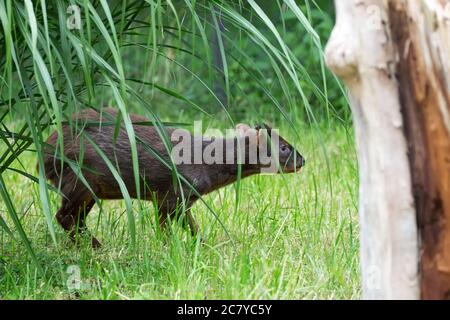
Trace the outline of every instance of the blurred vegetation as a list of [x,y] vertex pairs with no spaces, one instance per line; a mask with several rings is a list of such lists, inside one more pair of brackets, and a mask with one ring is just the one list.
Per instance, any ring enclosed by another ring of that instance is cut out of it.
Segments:
[[[241,7],[235,8],[250,27],[223,11],[220,4],[214,7],[215,18],[223,20],[225,30],[222,35],[224,55],[227,69],[225,75],[213,65],[209,65],[214,48],[204,45],[200,32],[193,26],[179,44],[174,30],[164,32],[174,35],[165,37],[160,47],[161,55],[157,55],[154,62],[147,56],[152,54],[134,46],[124,51],[127,74],[134,79],[152,79],[156,83],[175,90],[221,120],[233,119],[255,121],[267,120],[275,122],[302,119],[307,123],[311,123],[324,121],[333,124],[348,123],[350,119],[347,103],[340,87],[334,76],[324,67],[321,49],[327,38],[333,25],[333,7],[329,1],[312,2],[308,1],[298,1],[299,8],[307,20],[307,25],[300,23],[294,12],[281,2],[261,2],[260,7],[276,28],[279,38],[271,31],[266,22],[253,11],[250,5],[241,3]],[[196,109],[192,108],[183,101],[169,96],[159,90],[146,90],[143,94],[161,116],[176,117],[182,109],[184,117],[199,117]],[[301,91],[296,86],[283,66],[263,43],[266,41],[278,51],[277,40],[283,41],[283,46],[288,48],[293,59]],[[210,9],[197,5],[204,25],[206,41],[210,41],[216,31]],[[227,92],[228,106],[222,105],[214,88],[215,82]],[[133,35],[131,43],[143,43],[147,33]],[[184,17],[189,16],[189,9],[185,8],[178,14]],[[308,31],[311,27],[318,36],[317,41]],[[255,29],[264,37],[264,41],[258,39]],[[193,21],[183,24],[188,27]],[[140,110],[139,102],[135,110]],[[150,61],[147,65],[143,61]],[[170,26],[170,17],[167,22]]]

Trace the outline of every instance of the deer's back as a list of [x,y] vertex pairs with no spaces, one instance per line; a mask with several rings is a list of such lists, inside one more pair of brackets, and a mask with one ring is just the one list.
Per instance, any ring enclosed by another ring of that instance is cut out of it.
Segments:
[[[132,152],[129,138],[123,124],[119,131],[116,141],[114,141],[115,122],[117,115],[117,110],[108,108],[101,114],[93,110],[85,110],[73,116],[74,123],[72,131],[68,125],[63,126],[64,155],[71,162],[82,168],[81,172],[98,197],[108,199],[122,198],[122,194],[116,179],[105,160],[105,156],[112,166],[116,169],[126,185],[131,197],[136,197],[135,182],[133,170]],[[159,154],[167,162],[169,158],[167,151],[160,136],[155,127],[144,124],[132,124],[136,136],[139,165],[139,171],[141,178],[142,190],[145,194],[149,189],[153,191],[165,191],[172,188],[172,175],[169,169],[148,151],[149,148]],[[76,180],[76,176],[71,168],[66,163],[62,172],[59,160],[54,157],[57,146],[58,135],[55,131],[49,136],[45,150],[44,162],[46,175],[56,186],[62,178],[62,187],[68,189],[72,183],[83,183]],[[130,115],[132,123],[149,121],[145,118],[135,115]],[[170,135],[173,130],[165,128],[170,141]],[[92,143],[96,144],[101,151],[96,150]]]

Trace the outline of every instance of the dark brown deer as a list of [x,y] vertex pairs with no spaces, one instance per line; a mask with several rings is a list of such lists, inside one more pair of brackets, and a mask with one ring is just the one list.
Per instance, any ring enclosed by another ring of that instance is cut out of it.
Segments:
[[[92,141],[101,149],[103,153],[117,169],[128,190],[130,197],[134,198],[138,197],[133,169],[130,142],[125,128],[121,127],[114,141],[115,123],[118,111],[108,107],[100,113],[94,110],[85,110],[73,116],[78,128],[84,127],[76,132],[67,124],[63,125],[63,137],[64,157],[58,155],[58,135],[55,131],[49,137],[44,148],[44,166],[46,176],[56,187],[60,186],[63,195],[61,207],[56,214],[57,222],[75,239],[76,234],[86,229],[85,219],[95,203],[95,199],[124,199],[119,185],[103,158],[93,146]],[[181,163],[176,165],[178,173],[190,183],[174,184],[174,174],[170,166],[171,157],[156,127],[147,125],[148,119],[135,115],[130,115],[136,138],[140,180],[140,198],[157,202],[160,226],[165,227],[168,217],[175,218],[181,203],[183,192],[184,206],[183,223],[189,226],[193,235],[197,235],[198,227],[190,212],[191,205],[201,196],[236,181],[238,177],[238,159],[245,159],[240,165],[242,178],[259,173],[268,166],[266,161],[263,165],[259,154],[252,163],[250,152],[250,143],[255,139],[262,140],[264,129],[258,127],[251,129],[248,125],[240,124],[236,127],[239,136],[233,138],[232,162],[225,159],[230,150],[225,150],[222,161],[210,164]],[[278,140],[278,163],[277,172],[297,172],[304,164],[304,158],[283,138],[276,136]],[[192,161],[195,154],[194,145],[200,139],[201,152],[213,141],[218,142],[226,149],[228,139],[214,140],[197,137],[193,137],[186,131],[191,139]],[[66,162],[77,163],[83,176],[90,186],[90,190],[80,179],[78,174]],[[275,133],[270,128],[266,127],[268,142],[273,141]],[[169,140],[176,129],[172,128],[164,128]],[[92,236],[92,244],[95,248],[100,245],[99,241]],[[242,157],[238,158],[238,145],[242,151]],[[272,157],[271,148],[267,148],[269,157]],[[65,159],[62,169],[60,159]],[[156,158],[155,154],[159,155],[164,161]],[[241,144],[237,143],[237,139],[241,139]],[[263,144],[257,143],[258,148]]]

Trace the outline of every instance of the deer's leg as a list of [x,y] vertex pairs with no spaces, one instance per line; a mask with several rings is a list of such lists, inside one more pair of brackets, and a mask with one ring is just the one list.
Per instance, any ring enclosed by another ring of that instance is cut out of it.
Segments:
[[199,229],[198,225],[195,220],[192,216],[191,212],[191,208],[190,208],[186,210],[185,215],[183,220],[184,224],[185,229],[186,228],[188,223],[191,233],[192,237],[196,237],[199,231]]
[[167,202],[159,208],[159,221],[161,229],[165,229],[168,217],[172,219],[177,219],[181,218],[183,227],[186,228],[189,226],[191,233],[191,235],[195,237],[198,233],[199,229],[198,225],[193,217],[191,213],[191,208],[193,201],[188,203],[183,214],[182,210],[182,206],[173,201],[174,202]]
[[158,220],[161,231],[165,231],[167,228],[167,222],[169,209],[164,205],[160,205],[162,206],[158,206]]
[[[85,220],[88,214],[94,205],[95,201],[90,193],[86,190],[81,190],[77,188],[63,198],[61,207],[56,214],[56,218],[60,225],[69,233],[72,240],[76,241],[76,234],[87,231]],[[92,237],[92,246],[96,248],[100,246],[101,244],[96,238]]]
[[189,226],[191,233],[192,236],[195,237],[198,235],[199,231],[199,227],[192,215],[191,213],[191,209],[195,201],[199,199],[195,196],[191,195],[188,199],[188,205],[187,203],[185,214],[183,218],[183,224],[186,229],[188,225]]

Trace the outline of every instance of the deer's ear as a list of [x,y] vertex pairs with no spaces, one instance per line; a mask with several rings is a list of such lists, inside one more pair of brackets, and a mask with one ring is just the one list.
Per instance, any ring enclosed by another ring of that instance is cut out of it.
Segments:
[[261,124],[256,124],[255,127],[256,130],[264,129],[268,131],[269,133],[272,129],[272,127],[266,123],[265,122]]
[[241,123],[240,123],[236,125],[236,129],[239,135],[244,135],[247,131],[251,129],[251,127],[249,125]]
[[263,123],[264,128],[269,132],[273,131],[272,130],[272,127],[266,123]]

